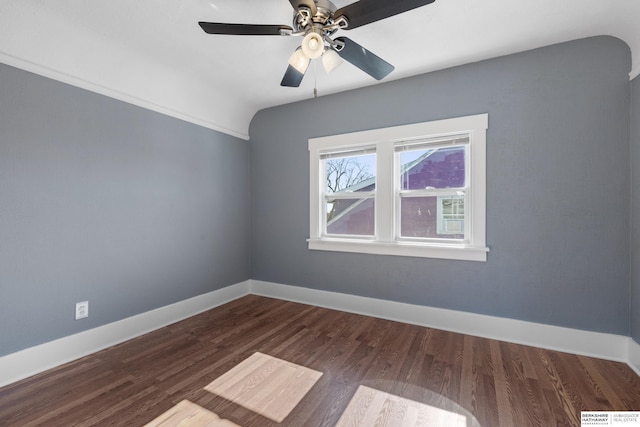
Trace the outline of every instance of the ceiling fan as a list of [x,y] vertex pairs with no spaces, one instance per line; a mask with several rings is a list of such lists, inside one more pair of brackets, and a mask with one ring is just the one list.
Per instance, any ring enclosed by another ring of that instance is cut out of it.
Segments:
[[338,9],[328,0],[289,0],[294,10],[292,26],[281,25],[199,22],[200,27],[208,34],[249,35],[303,36],[302,43],[290,57],[288,66],[280,86],[299,87],[311,60],[321,57],[325,70],[329,72],[339,65],[343,58],[377,80],[381,80],[394,70],[393,66],[347,37],[331,37],[339,30],[349,30],[399,14],[434,2],[436,0],[360,0]]

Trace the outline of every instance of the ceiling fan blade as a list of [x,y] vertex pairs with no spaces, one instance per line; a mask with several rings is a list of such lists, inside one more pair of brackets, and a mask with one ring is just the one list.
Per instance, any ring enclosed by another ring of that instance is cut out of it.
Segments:
[[289,33],[293,30],[291,26],[282,25],[245,24],[216,23],[208,22],[199,22],[199,24],[204,31],[209,34],[245,35],[283,35],[282,30]]
[[344,29],[348,30],[387,18],[413,9],[433,3],[436,0],[360,0],[337,10],[334,14],[334,20],[344,15],[348,21],[348,26]]
[[394,66],[390,64],[350,39],[345,37],[338,37],[334,40],[344,44],[341,50],[337,51],[340,56],[377,80],[381,80],[394,70]]
[[295,11],[298,11],[300,6],[304,6],[310,9],[311,13],[311,16],[314,16],[317,12],[317,8],[315,3],[314,0],[289,0]]
[[293,66],[289,65],[281,82],[281,86],[292,87],[299,87],[302,81],[305,74],[298,71]]

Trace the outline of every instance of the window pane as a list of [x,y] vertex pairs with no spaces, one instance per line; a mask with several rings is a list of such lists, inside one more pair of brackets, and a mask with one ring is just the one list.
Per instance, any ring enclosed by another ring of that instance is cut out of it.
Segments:
[[400,152],[401,176],[401,186],[402,190],[412,190],[430,188],[460,188],[465,186],[465,146],[455,146],[431,149],[423,149],[404,151]]
[[373,191],[375,188],[375,170],[376,154],[365,154],[363,155],[337,157],[333,157],[326,160],[326,193],[368,191]]
[[464,205],[464,196],[449,196],[407,197],[401,199],[401,237],[408,237],[451,239],[464,239],[464,222],[465,218]]
[[327,198],[327,234],[334,234],[373,236],[375,232],[374,198],[360,199],[333,199]]

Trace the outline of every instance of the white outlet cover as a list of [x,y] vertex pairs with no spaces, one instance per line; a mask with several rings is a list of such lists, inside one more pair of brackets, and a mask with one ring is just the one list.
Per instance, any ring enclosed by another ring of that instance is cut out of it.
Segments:
[[85,302],[80,302],[76,303],[75,312],[75,319],[77,320],[88,317],[88,301],[83,301]]

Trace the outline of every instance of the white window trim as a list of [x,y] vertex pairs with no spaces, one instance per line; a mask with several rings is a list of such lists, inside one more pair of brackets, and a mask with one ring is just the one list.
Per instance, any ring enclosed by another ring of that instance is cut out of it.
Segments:
[[[309,139],[310,173],[310,227],[308,243],[309,249],[387,255],[409,256],[473,261],[486,261],[489,249],[486,245],[486,130],[488,126],[488,114],[476,115],[380,129]],[[406,141],[450,135],[458,135],[462,133],[468,134],[470,140],[468,149],[470,156],[469,174],[472,183],[469,196],[472,201],[469,216],[469,244],[454,243],[422,242],[396,240],[394,234],[394,171],[393,162],[385,162],[380,159],[393,157],[394,145]],[[320,177],[320,155],[328,150],[353,149],[363,145],[376,146],[377,155],[376,188],[376,240],[369,240],[327,237],[322,235],[322,228],[320,198],[325,184]]]

